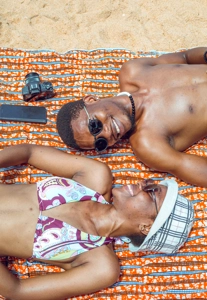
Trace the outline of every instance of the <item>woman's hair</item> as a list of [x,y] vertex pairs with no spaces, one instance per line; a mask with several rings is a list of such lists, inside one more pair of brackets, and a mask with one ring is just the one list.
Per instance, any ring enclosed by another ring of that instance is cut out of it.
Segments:
[[131,243],[135,246],[140,246],[144,241],[146,237],[146,235],[142,233],[140,233],[137,235],[126,236],[131,240]]
[[57,123],[57,129],[60,136],[63,141],[67,146],[72,147],[78,150],[80,150],[80,148],[77,144],[74,137],[74,133],[72,127],[71,122],[79,117],[81,109],[82,110],[84,106],[84,104],[83,99],[79,99],[81,100],[70,102],[62,106],[58,113],[57,118],[56,125]]
[[[128,236],[127,236],[131,241],[131,243],[135,246],[140,246],[144,241],[147,235],[146,235],[141,232],[138,233],[140,234],[136,234]],[[149,216],[152,221],[154,222],[156,218],[156,215],[153,215]]]

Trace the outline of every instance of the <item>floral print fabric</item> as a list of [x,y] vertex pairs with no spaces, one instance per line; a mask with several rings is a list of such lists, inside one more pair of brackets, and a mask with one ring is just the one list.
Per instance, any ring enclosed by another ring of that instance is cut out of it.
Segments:
[[73,202],[84,201],[95,201],[103,204],[107,204],[103,197],[98,193],[70,179],[56,177],[52,177],[37,183],[37,190],[40,212],[36,228],[33,251],[33,258],[51,260],[59,260],[66,259],[103,245],[111,243],[114,239],[109,237],[107,238],[88,234],[60,220],[42,215],[43,211],[51,209],[58,206]]

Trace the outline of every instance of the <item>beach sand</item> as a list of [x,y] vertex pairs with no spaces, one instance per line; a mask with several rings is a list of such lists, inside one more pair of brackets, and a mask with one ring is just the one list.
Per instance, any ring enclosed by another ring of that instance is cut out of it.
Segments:
[[54,50],[60,53],[64,53],[69,50],[80,49],[90,50],[98,48],[123,48],[134,51],[142,50],[145,51],[155,50],[162,51],[171,51],[199,46],[207,46],[207,0],[201,0],[113,0],[52,0],[48,1],[44,0],[0,0],[0,46],[5,47],[25,49],[43,49]]

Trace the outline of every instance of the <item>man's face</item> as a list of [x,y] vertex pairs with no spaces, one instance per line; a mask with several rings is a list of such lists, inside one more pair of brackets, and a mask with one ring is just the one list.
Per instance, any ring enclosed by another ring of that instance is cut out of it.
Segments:
[[[107,140],[108,146],[112,146],[114,144],[131,129],[132,124],[131,123],[130,115],[124,106],[114,101],[110,101],[111,98],[106,98],[101,100],[90,103],[85,103],[85,105],[88,115],[84,109],[80,112],[78,119],[72,121],[71,125],[73,129],[74,135],[76,142],[81,149],[94,149],[95,138],[97,139],[101,137],[105,138]],[[88,123],[89,125],[89,117],[91,120],[95,119],[99,120],[102,124],[103,128],[99,134],[98,133],[94,139],[94,137],[89,130]]]
[[[164,200],[167,191],[167,187],[161,184],[155,185],[152,180],[144,180],[136,184],[124,185],[118,188],[114,188],[112,191],[113,203],[118,210],[124,210],[124,211],[128,210],[130,216],[132,217],[133,215],[142,222],[146,222],[146,220],[155,218],[159,212]],[[152,186],[152,184],[157,187],[154,193],[144,191],[146,187]]]

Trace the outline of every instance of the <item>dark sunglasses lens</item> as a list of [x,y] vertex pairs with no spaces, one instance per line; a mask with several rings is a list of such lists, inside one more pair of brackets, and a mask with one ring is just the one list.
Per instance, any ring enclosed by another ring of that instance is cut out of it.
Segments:
[[102,151],[106,149],[108,145],[108,143],[106,139],[104,138],[100,138],[102,137],[98,138],[95,142],[95,149],[98,151]]
[[92,120],[90,120],[89,123],[89,127],[90,133],[94,136],[98,135],[102,130],[103,129],[103,125],[102,122],[96,119]]

